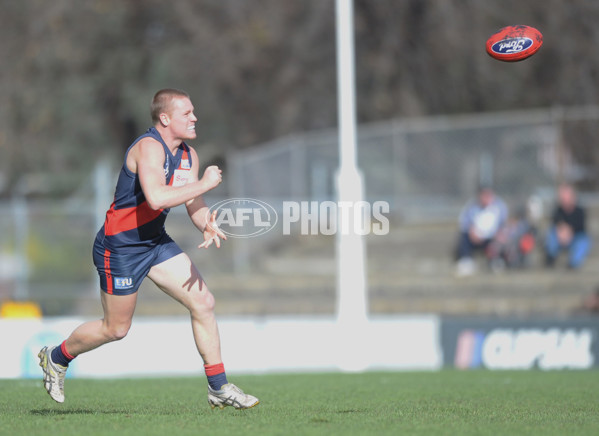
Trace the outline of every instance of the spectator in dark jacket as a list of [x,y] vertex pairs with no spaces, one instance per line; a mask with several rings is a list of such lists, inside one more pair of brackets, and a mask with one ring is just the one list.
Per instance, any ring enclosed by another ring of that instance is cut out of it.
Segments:
[[584,262],[589,252],[591,245],[591,241],[586,229],[586,210],[578,203],[576,193],[573,187],[568,184],[563,184],[559,186],[557,194],[557,204],[553,212],[551,226],[547,234],[545,244],[545,257],[547,266],[552,267],[561,251],[568,251],[569,255],[569,259],[568,266],[573,269],[579,268]]

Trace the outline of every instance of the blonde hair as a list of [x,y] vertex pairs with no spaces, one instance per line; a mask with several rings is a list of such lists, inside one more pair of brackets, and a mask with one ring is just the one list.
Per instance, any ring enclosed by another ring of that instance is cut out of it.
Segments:
[[189,98],[189,95],[184,91],[178,89],[170,88],[166,88],[158,91],[154,96],[152,100],[150,109],[151,113],[152,121],[156,125],[160,120],[160,114],[164,113],[169,111],[171,103],[174,98],[181,97]]

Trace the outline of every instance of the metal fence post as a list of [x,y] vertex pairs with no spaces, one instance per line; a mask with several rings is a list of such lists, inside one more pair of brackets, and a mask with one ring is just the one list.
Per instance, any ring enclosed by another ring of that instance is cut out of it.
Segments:
[[15,247],[18,271],[16,275],[16,285],[14,295],[15,301],[26,301],[29,297],[28,279],[29,273],[29,265],[27,252],[27,248],[29,237],[29,210],[27,200],[23,194],[17,193],[12,200],[12,205],[15,233]]

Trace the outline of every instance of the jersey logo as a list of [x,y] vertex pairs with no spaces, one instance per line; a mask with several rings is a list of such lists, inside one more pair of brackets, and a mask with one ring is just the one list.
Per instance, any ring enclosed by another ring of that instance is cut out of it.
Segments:
[[166,177],[168,177],[169,171],[169,161],[167,157],[165,160],[164,171],[165,178]]
[[191,169],[190,162],[189,164],[189,159],[182,159],[181,161],[180,168],[183,169]]
[[174,187],[178,187],[183,186],[187,183],[190,171],[188,170],[176,169],[178,170],[175,170],[173,175],[172,186]]

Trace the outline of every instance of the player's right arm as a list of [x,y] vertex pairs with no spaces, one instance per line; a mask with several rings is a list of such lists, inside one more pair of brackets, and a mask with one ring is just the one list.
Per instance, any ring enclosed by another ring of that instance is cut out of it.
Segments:
[[141,187],[149,207],[155,210],[174,207],[185,203],[190,200],[199,196],[219,185],[222,180],[221,171],[217,166],[211,166],[206,169],[202,178],[198,180],[179,187],[174,187],[166,184],[164,173],[164,165],[165,153],[161,143],[151,138],[144,138],[137,143],[128,156],[127,165],[131,171],[136,172],[139,176]]

